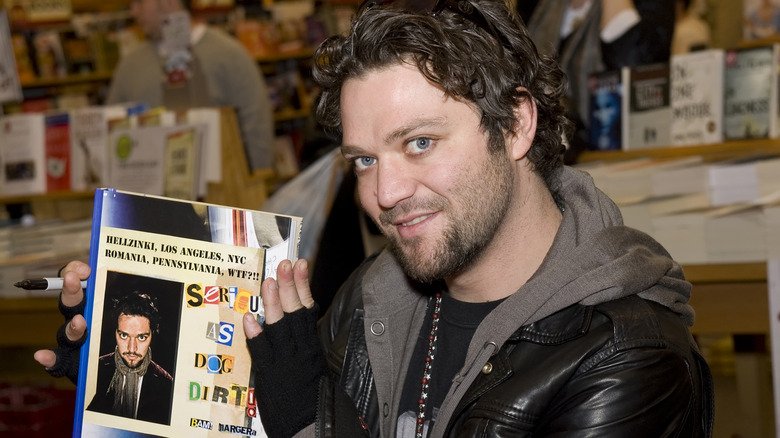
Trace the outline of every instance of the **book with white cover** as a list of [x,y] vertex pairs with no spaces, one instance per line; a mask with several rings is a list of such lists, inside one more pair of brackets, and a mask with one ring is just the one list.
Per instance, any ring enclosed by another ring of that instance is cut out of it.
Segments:
[[108,185],[109,162],[108,155],[109,141],[108,136],[110,119],[119,119],[126,116],[126,109],[122,106],[95,106],[71,110],[71,190],[80,191]]
[[709,50],[673,55],[670,60],[671,90],[671,140],[673,145],[690,145],[719,143],[723,141],[723,103],[724,71],[724,49],[710,49]]

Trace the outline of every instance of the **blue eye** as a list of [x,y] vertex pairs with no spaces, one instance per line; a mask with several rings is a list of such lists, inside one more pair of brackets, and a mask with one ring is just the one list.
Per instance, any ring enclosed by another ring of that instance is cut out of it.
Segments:
[[422,137],[413,139],[410,143],[410,148],[412,153],[418,153],[427,150],[431,146],[432,142],[431,138]]
[[354,160],[355,166],[357,170],[363,170],[369,167],[375,163],[376,159],[371,157],[367,157],[363,156],[364,157],[359,157]]

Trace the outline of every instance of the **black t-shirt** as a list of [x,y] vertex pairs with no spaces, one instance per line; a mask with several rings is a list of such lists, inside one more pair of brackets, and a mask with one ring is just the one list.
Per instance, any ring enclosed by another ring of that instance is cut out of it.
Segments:
[[[428,436],[444,398],[449,390],[452,380],[459,370],[463,367],[468,346],[474,333],[481,322],[501,301],[496,301],[481,303],[468,303],[455,300],[445,292],[442,297],[436,347],[430,373],[430,378],[425,409],[423,436]],[[414,438],[425,360],[428,348],[428,336],[430,332],[434,303],[433,299],[429,302],[427,316],[417,340],[402,393],[396,436],[400,438]]]

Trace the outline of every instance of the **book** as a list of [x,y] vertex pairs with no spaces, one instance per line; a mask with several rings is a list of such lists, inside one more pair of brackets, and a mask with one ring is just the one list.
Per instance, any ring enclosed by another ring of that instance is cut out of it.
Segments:
[[123,106],[95,106],[71,111],[71,190],[80,191],[108,185],[109,172],[108,159],[108,137],[109,121],[125,117],[126,111]]
[[778,113],[778,59],[780,55],[780,44],[726,50],[725,57],[724,86],[724,135],[726,140],[737,140],[770,137],[774,131],[776,136]]
[[631,150],[671,146],[669,124],[671,119],[669,63],[658,63],[646,65],[630,67],[628,87],[629,93],[628,118],[628,139],[624,150]]
[[589,147],[594,150],[621,150],[627,143],[627,114],[628,110],[627,101],[628,67],[617,70],[611,70],[590,74],[588,82],[591,118],[590,123],[590,135]]
[[723,142],[723,103],[724,71],[724,49],[710,49],[703,51],[672,55],[670,62],[671,105],[672,109],[670,127],[671,140],[673,145],[710,144]]
[[746,42],[771,39],[780,37],[780,9],[775,2],[763,0],[742,0],[743,14],[743,40]]
[[206,126],[201,124],[160,126],[142,126],[109,130],[109,173],[108,185],[124,190],[192,200],[205,193],[206,184],[203,178],[202,166],[209,165],[202,160],[202,144]]
[[15,56],[17,43],[12,42],[10,30],[6,11],[0,8],[0,103],[12,101],[19,101],[23,100],[23,96],[20,81],[20,77]]
[[[302,218],[196,202],[190,202],[111,189],[97,189],[95,195],[89,262],[92,270],[87,285],[87,305],[85,311],[89,336],[81,351],[73,436],[125,436],[129,437],[182,436],[223,437],[225,432],[247,436],[265,436],[255,402],[253,372],[242,326],[242,316],[249,311],[262,323],[264,315],[259,293],[262,279],[276,276],[275,268],[282,259],[296,260]],[[119,402],[114,405],[111,395],[118,392],[110,385],[116,370],[135,370],[137,364],[146,370],[140,389],[127,394],[140,394],[128,410]],[[121,312],[130,302],[138,315]]]
[[68,113],[50,113],[45,115],[38,113],[22,113],[9,115],[0,119],[0,160],[3,164],[0,173],[0,188],[5,196],[41,194],[52,191],[63,191],[70,190],[70,150],[69,117]]
[[46,185],[46,191],[67,191],[71,189],[70,181],[71,177],[70,152],[70,116],[67,112],[47,114],[44,118],[45,127],[44,140],[45,138],[44,150]]

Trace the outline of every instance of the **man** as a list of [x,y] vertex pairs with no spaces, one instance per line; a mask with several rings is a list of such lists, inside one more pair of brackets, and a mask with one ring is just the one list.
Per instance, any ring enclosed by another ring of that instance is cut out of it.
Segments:
[[236,111],[241,135],[251,169],[272,168],[272,147],[274,135],[273,110],[267,88],[258,66],[239,42],[224,32],[200,22],[192,22],[189,50],[166,50],[162,34],[163,21],[173,14],[187,11],[181,0],[135,0],[130,3],[130,12],[148,40],[122,58],[114,75],[107,98],[107,103],[140,102],[153,107],[162,106],[174,109],[208,106],[233,107]]
[[[390,241],[390,248],[366,260],[346,282],[319,324],[320,349],[314,332],[315,306],[310,294],[306,261],[280,263],[276,279],[262,284],[266,323],[262,327],[249,315],[243,325],[258,376],[255,388],[264,428],[272,436],[489,436],[710,437],[712,425],[711,377],[686,327],[694,316],[687,302],[691,290],[679,267],[659,244],[644,234],[623,226],[618,209],[584,173],[561,166],[562,137],[568,124],[560,102],[566,79],[553,59],[540,56],[522,25],[501,0],[432,4],[368,3],[358,12],[349,35],[328,40],[317,51],[314,74],[323,89],[316,111],[322,124],[341,137],[343,154],[355,167],[361,204]],[[89,273],[85,264],[71,263],[65,270],[64,306],[76,306],[81,298],[77,280]],[[84,319],[74,317],[68,325],[68,343],[81,337]],[[53,354],[46,353],[44,365],[55,365]]]
[[159,333],[159,312],[152,298],[147,294],[135,291],[127,295],[114,300],[113,311],[109,317],[111,321],[116,321],[115,337],[116,341],[115,351],[100,357],[98,363],[98,376],[96,393],[87,409],[93,411],[158,423],[168,424],[171,410],[172,376],[160,366],[152,360],[152,352],[150,346],[154,335]]

